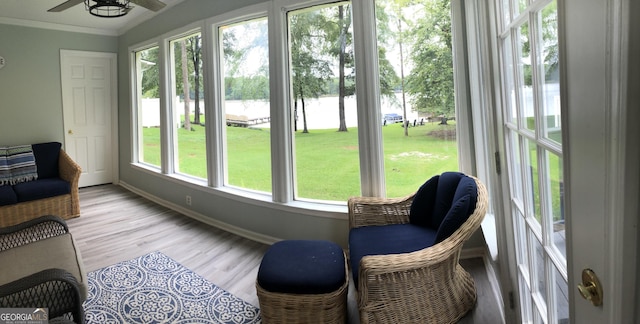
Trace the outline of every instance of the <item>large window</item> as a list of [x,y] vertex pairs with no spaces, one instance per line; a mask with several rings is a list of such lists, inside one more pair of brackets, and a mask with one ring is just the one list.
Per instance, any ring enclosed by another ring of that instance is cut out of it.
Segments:
[[357,112],[355,92],[355,70],[353,56],[353,41],[351,21],[351,6],[349,2],[341,2],[327,6],[313,7],[289,12],[288,17],[290,40],[289,49],[294,131],[295,135],[295,173],[297,197],[303,199],[346,201],[350,196],[356,196],[360,194],[358,136],[357,129]]
[[260,18],[219,27],[219,39],[224,80],[222,84],[222,90],[226,128],[227,175],[226,184],[242,188],[266,192],[271,192],[271,173],[269,75],[268,27],[266,18]]
[[384,140],[384,154],[386,193],[388,197],[399,197],[412,193],[427,179],[441,172],[458,170],[458,151],[456,138],[455,99],[452,46],[451,9],[451,0],[419,0],[405,5],[393,0],[376,0],[376,17],[380,74],[382,135]]
[[206,156],[206,135],[205,128],[206,122],[204,114],[204,98],[202,60],[202,35],[198,32],[170,41],[171,72],[172,80],[171,107],[172,115],[174,168],[175,172],[206,179],[207,175]]
[[161,124],[160,111],[160,104],[159,57],[159,47],[156,46],[134,52],[135,58],[136,91],[137,115],[137,146],[138,152],[137,161],[146,164],[158,167],[161,165],[161,149],[160,128]]
[[[414,191],[432,175],[459,169],[451,29],[452,18],[449,0],[421,0],[402,5],[393,0],[376,0],[365,5],[375,5],[375,14],[360,31],[354,29],[353,19],[365,15],[362,4],[345,1],[305,4],[295,0],[276,0],[270,5],[279,6],[279,10],[269,10],[267,5],[258,5],[214,18],[192,28],[159,36],[154,46],[135,50],[137,104],[137,156],[133,162],[156,167],[169,176],[200,185],[206,180],[212,187],[244,191],[260,200],[271,195],[272,200],[283,203],[293,202],[315,206],[343,204],[352,196],[371,195],[404,196]],[[356,58],[375,49],[378,53],[379,70]],[[355,82],[363,76],[376,82]],[[377,39],[367,32],[375,28]]]

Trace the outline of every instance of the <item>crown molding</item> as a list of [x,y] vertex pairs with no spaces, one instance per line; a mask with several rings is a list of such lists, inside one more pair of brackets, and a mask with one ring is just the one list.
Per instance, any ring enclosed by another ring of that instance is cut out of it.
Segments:
[[82,33],[99,35],[108,36],[119,36],[118,31],[114,30],[100,29],[98,28],[82,27],[62,24],[21,19],[12,18],[0,17],[0,24],[13,25],[36,28],[51,30],[56,30],[61,31]]

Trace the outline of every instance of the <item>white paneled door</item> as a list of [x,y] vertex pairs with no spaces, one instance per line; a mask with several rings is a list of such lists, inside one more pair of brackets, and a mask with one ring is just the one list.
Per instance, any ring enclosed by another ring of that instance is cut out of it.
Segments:
[[116,90],[116,54],[61,50],[61,79],[63,106],[65,139],[64,149],[82,168],[79,186],[83,187],[114,182],[117,149],[116,148],[115,132]]

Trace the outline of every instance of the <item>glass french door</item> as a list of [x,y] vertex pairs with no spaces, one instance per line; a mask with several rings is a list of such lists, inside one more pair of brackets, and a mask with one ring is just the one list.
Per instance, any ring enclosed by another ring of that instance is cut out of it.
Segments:
[[510,214],[514,235],[517,266],[517,287],[522,323],[568,323],[569,313],[568,305],[567,262],[563,200],[563,150],[560,105],[560,92],[557,0],[497,0],[500,24],[498,24],[500,57],[502,76],[502,94],[506,156],[510,187]]

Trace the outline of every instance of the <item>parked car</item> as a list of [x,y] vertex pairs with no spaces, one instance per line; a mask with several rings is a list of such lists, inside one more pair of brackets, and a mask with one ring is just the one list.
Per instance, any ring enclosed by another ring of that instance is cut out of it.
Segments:
[[400,123],[403,121],[403,117],[401,115],[394,113],[387,113],[389,114],[384,114],[382,119],[383,125],[391,124],[396,123]]

